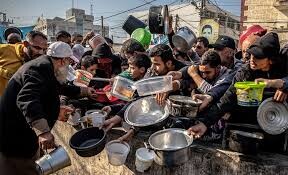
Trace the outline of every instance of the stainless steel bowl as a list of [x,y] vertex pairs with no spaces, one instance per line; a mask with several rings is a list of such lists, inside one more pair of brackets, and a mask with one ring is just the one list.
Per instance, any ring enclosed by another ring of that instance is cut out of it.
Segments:
[[143,127],[155,125],[164,121],[169,115],[169,110],[167,105],[163,106],[158,105],[156,101],[155,97],[151,96],[143,98],[142,98],[130,104],[126,111],[125,110],[124,118],[126,122],[130,125],[138,127]]

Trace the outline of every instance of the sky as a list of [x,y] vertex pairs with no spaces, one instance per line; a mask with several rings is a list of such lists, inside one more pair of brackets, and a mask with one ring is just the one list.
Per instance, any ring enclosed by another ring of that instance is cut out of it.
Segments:
[[[72,7],[72,0],[0,0],[0,12],[6,12],[8,19],[13,19],[16,25],[25,26],[29,25],[34,24],[38,17],[42,15],[46,18],[53,18],[57,16],[65,18],[65,11]],[[84,9],[87,15],[91,13],[90,6],[92,3],[93,7],[93,15],[96,20],[102,16],[106,17],[141,5],[153,0],[74,0],[74,7],[77,8]],[[129,13],[148,9],[152,5],[163,5],[171,3],[178,4],[185,0],[155,0],[151,3],[136,9],[108,19],[104,20],[104,25],[115,26],[120,25],[127,17]],[[233,13],[233,14],[240,16],[240,8],[241,0],[211,0],[213,3],[218,5],[222,8]],[[123,34],[123,29],[121,32],[120,28],[109,31],[113,33],[118,33],[118,32]],[[100,20],[94,23],[96,24],[100,24]],[[194,0],[197,2],[198,0]]]

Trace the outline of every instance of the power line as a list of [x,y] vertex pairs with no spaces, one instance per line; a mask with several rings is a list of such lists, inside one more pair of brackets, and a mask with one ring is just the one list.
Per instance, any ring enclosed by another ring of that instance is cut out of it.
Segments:
[[[119,15],[125,13],[136,9],[144,6],[152,2],[158,1],[156,0],[152,0],[148,2],[143,4],[130,9],[117,13],[103,18],[104,19],[108,19]],[[95,20],[94,21],[94,22],[99,21],[102,19],[97,19]]]

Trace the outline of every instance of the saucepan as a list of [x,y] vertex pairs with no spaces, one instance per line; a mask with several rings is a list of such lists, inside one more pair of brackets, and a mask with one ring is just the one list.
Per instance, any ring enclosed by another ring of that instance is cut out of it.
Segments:
[[155,154],[154,160],[157,164],[170,167],[171,166],[177,166],[182,164],[188,161],[190,157],[191,153],[190,145],[191,146],[193,142],[193,136],[188,135],[187,131],[183,129],[176,128],[172,128],[170,129],[166,129],[158,131],[154,133],[149,137],[148,144],[145,141],[144,143],[147,149],[151,149],[154,150]]
[[196,117],[199,109],[199,107],[202,103],[202,101],[200,100],[193,100],[191,97],[178,95],[171,95],[168,100],[167,100],[170,112],[171,115],[175,117],[185,117],[192,118]]

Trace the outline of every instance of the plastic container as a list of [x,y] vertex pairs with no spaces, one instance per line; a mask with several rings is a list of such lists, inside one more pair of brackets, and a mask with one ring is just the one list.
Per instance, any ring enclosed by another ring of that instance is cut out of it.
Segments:
[[68,67],[68,74],[66,79],[69,81],[74,81],[76,78],[76,72],[72,66],[70,64]]
[[140,20],[135,17],[131,15],[130,14],[124,23],[122,27],[123,31],[124,29],[130,36],[133,32],[133,31],[139,28],[145,28],[147,25]]
[[121,142],[117,140],[113,140],[113,141],[108,142],[105,147],[107,154],[109,163],[112,165],[117,166],[123,165],[126,161],[126,159],[130,150],[130,146],[125,142]]
[[154,77],[146,79],[141,80],[134,83],[135,86],[140,97],[141,96],[145,96],[160,93],[171,91],[173,89],[172,82],[172,76],[156,76],[158,77]]
[[128,79],[118,76],[116,77],[115,77],[111,92],[111,96],[112,95],[122,100],[127,101],[131,101],[133,99],[133,95],[135,91],[135,89],[133,85],[134,82]]
[[136,170],[143,173],[144,171],[148,170],[151,166],[153,162],[154,156],[154,151],[150,150],[149,150],[146,148],[139,148],[138,150],[137,148],[136,155],[136,161],[135,159]]
[[238,82],[234,84],[235,89],[236,87],[237,101],[238,105],[243,106],[253,107],[254,106],[259,106],[262,101],[264,88],[265,88],[265,84],[263,83],[256,84],[256,83],[251,81],[247,81],[245,82]]
[[74,85],[83,87],[87,87],[89,85],[90,81],[93,77],[94,76],[90,73],[84,70],[77,70],[75,71],[76,77],[76,78],[73,83],[74,83]]
[[141,28],[137,28],[139,29],[134,30],[132,34],[131,33],[131,38],[132,38],[136,40],[142,44],[145,49],[147,49],[149,46],[151,42],[151,34],[149,30]]

